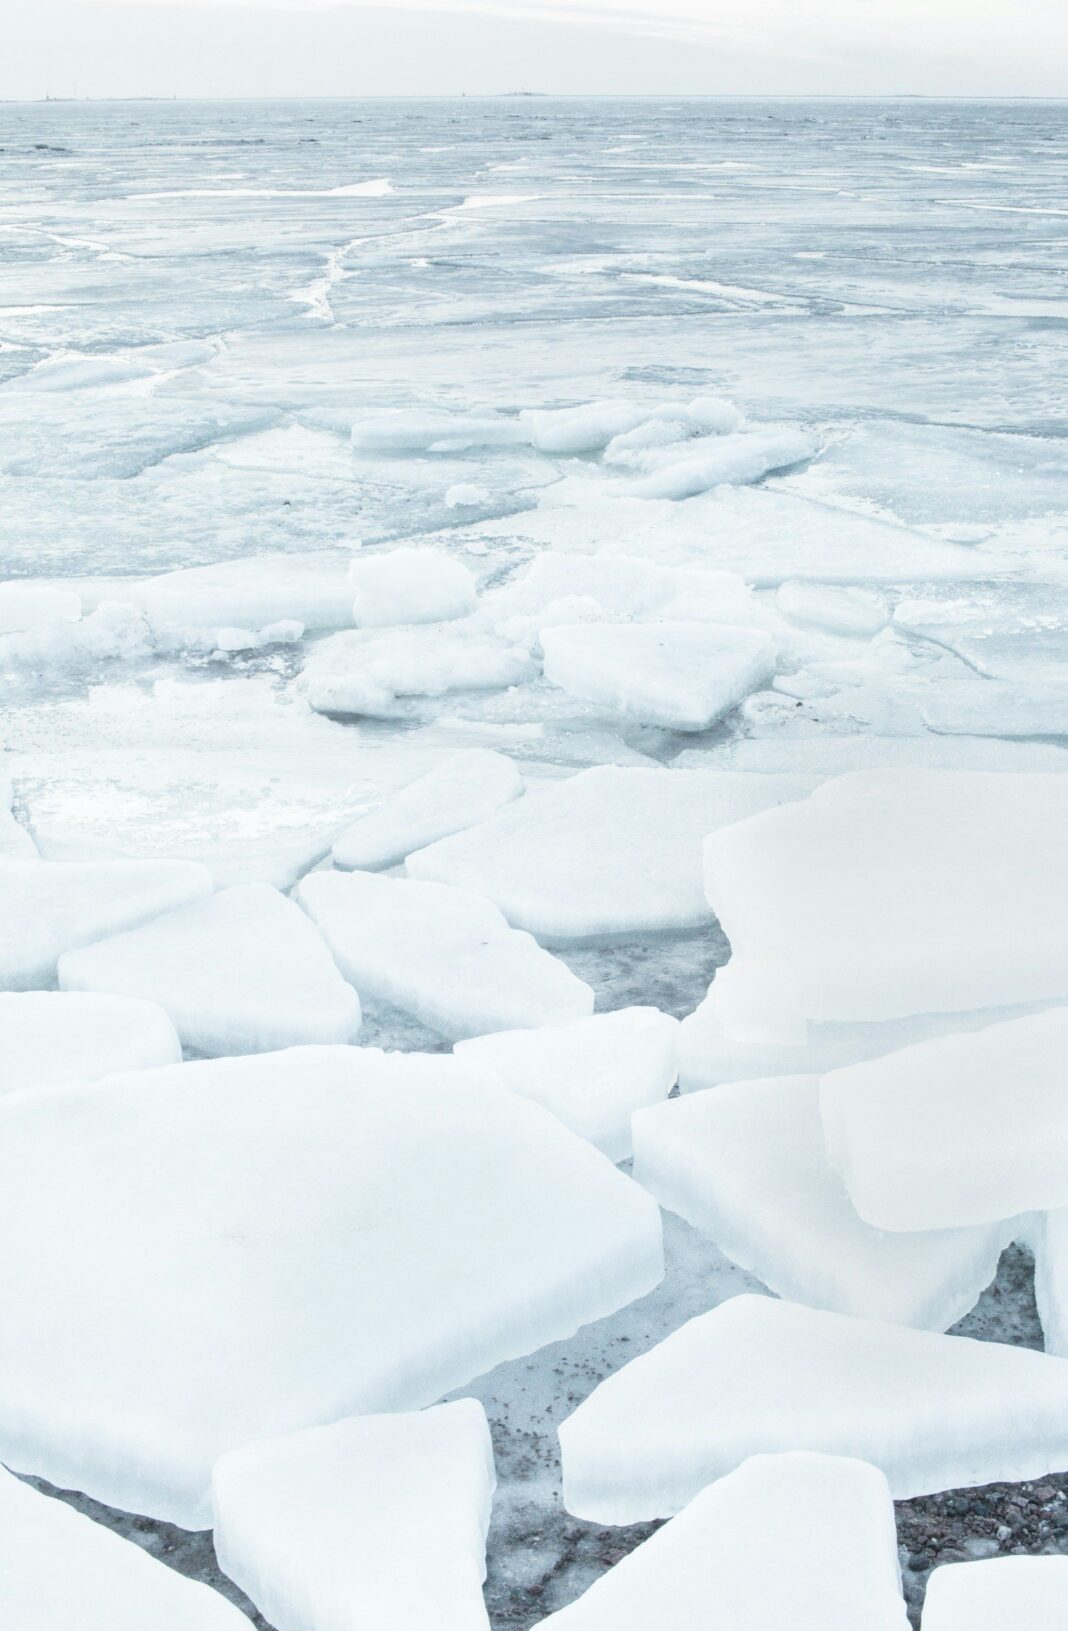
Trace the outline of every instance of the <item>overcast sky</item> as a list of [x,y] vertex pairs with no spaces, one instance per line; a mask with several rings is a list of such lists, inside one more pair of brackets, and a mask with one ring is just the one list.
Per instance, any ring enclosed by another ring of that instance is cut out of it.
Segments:
[[482,94],[526,89],[554,93],[1068,95],[1068,0],[391,0],[368,5],[364,0],[0,0],[4,45],[0,57],[0,96],[364,96],[372,94]]

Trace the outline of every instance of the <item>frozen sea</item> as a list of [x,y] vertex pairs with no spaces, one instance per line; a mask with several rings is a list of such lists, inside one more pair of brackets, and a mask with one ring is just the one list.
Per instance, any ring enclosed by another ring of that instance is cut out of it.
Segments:
[[[462,747],[492,747],[512,756],[534,786],[597,765],[827,773],[872,765],[1062,769],[1068,728],[1068,104],[1031,102],[502,99],[0,105],[0,587],[14,579],[81,597],[77,613],[0,625],[1,734],[17,817],[46,858],[184,856],[208,861],[218,882],[250,877],[286,883],[320,858],[341,826]],[[777,677],[707,728],[684,732],[605,697],[578,697],[525,670],[486,687],[391,679],[376,710],[311,707],[308,674],[335,630],[349,563],[401,545],[436,550],[463,564],[491,598],[543,552],[739,573],[779,647]],[[496,1432],[499,1480],[488,1599],[497,1631],[519,1631],[570,1599],[636,1539],[567,1518],[559,1504],[553,1428],[605,1373],[714,1301],[758,1284],[671,1218],[668,1280],[648,1299],[478,1383]],[[795,451],[677,497],[642,494],[634,464],[522,436],[491,446],[463,434],[466,421],[611,402],[647,425],[666,404],[728,398],[752,435]],[[693,1011],[729,949],[716,929],[591,940],[562,952],[605,1008],[651,1002],[681,1017]],[[148,580],[183,569],[268,556],[269,614],[239,594],[209,614],[162,609]],[[216,1582],[209,1540],[115,1514],[108,1519],[158,1555]],[[977,1319],[983,1333],[1036,1342],[1026,1276],[1013,1269]],[[362,1041],[409,1049],[447,1046],[415,1021],[370,1003]],[[408,426],[393,443],[352,429]]]

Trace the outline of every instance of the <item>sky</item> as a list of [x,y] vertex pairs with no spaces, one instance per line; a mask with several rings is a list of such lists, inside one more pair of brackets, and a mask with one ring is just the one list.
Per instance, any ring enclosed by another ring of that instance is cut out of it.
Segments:
[[480,95],[525,90],[554,94],[853,95],[1068,96],[1068,3],[1064,0],[387,0],[75,0],[0,0],[4,45],[0,58],[0,97],[255,96]]

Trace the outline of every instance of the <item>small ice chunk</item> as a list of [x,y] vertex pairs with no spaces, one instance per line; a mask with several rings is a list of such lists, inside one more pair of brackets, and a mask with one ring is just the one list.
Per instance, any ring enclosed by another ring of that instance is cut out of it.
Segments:
[[476,1400],[466,1398],[418,1412],[355,1417],[241,1447],[220,1457],[213,1471],[214,1541],[219,1563],[277,1631],[428,1631],[489,1631],[483,1596],[486,1537],[495,1482],[493,1452],[485,1410]]
[[795,623],[818,628],[834,634],[870,639],[889,623],[889,614],[884,601],[874,594],[857,588],[834,587],[792,579],[782,584],[775,595],[776,608]]
[[821,1309],[943,1332],[966,1313],[995,1274],[1000,1253],[1013,1237],[1011,1224],[889,1235],[861,1221],[827,1159],[820,1116],[818,1077],[799,1075],[727,1084],[637,1112],[634,1118],[635,1177],[667,1208],[712,1238],[725,1254],[780,1295]]
[[496,1072],[506,1087],[542,1104],[575,1133],[591,1142],[613,1161],[622,1161],[631,1155],[631,1113],[666,1098],[677,1076],[675,1047],[678,1021],[652,1007],[633,1007],[577,1020],[565,1025],[495,1033],[458,1043],[454,1050],[461,1058]]
[[444,499],[445,506],[450,509],[467,508],[476,508],[486,505],[490,500],[490,496],[486,489],[475,483],[455,483],[447,489]]
[[1038,1477],[1068,1465],[1068,1362],[1023,1348],[852,1318],[758,1295],[742,1295],[698,1316],[602,1382],[560,1427],[566,1510],[597,1523],[625,1524],[674,1514],[705,1486],[755,1454],[799,1449],[859,1457],[883,1469],[895,1500],[943,1490]]
[[31,579],[0,582],[0,634],[25,632],[58,622],[77,622],[82,614],[81,596],[77,593],[48,584],[40,584]]
[[519,424],[537,449],[545,454],[566,455],[581,455],[599,452],[615,437],[634,428],[646,417],[644,411],[631,403],[616,401],[600,401],[570,408],[551,410],[525,410],[519,414]]
[[496,907],[480,896],[439,884],[387,877],[367,872],[319,873],[309,874],[297,887],[296,897],[320,929],[345,977],[364,995],[408,1011],[440,1035],[456,1040],[497,1030],[564,1022],[591,1013],[594,999],[592,990],[528,934],[510,927]]
[[304,669],[304,684],[311,707],[320,712],[390,718],[404,713],[415,698],[440,696],[455,690],[500,689],[534,677],[537,668],[528,650],[490,632],[478,618],[467,618],[437,626],[358,630],[334,635],[315,650]]
[[545,677],[571,694],[650,723],[685,732],[705,730],[773,676],[776,648],[768,636],[759,631],[705,623],[664,621],[645,625],[598,623],[566,624],[542,630]]
[[682,444],[677,456],[629,486],[630,495],[641,498],[681,500],[695,496],[717,486],[751,483],[776,470],[787,468],[814,458],[819,449],[815,438],[801,432],[788,430],[744,432],[709,438],[700,444]]
[[692,425],[703,432],[724,435],[737,431],[742,423],[742,415],[733,403],[726,399],[714,397],[702,397],[692,400],[687,407],[687,417]]
[[322,937],[294,903],[267,884],[240,884],[166,914],[132,930],[65,954],[59,961],[59,983],[64,991],[111,992],[154,1002],[168,1013],[185,1045],[207,1055],[265,1052],[307,1043],[350,1042],[359,1029],[361,1016],[358,995],[341,977]]
[[58,1499],[44,1495],[0,1467],[0,1623],[9,1631],[144,1631],[253,1631],[247,1617],[221,1594],[156,1560],[141,1545],[132,1543]]
[[490,749],[472,748],[450,756],[350,825],[334,842],[333,854],[336,865],[351,869],[374,870],[398,863],[414,850],[481,822],[522,793],[524,782],[511,759]]
[[25,1089],[94,1081],[111,1073],[179,1062],[182,1056],[180,1041],[165,1011],[153,1003],[123,996],[32,991],[0,994],[0,1095]]
[[472,575],[464,565],[437,549],[399,548],[385,552],[361,554],[354,559],[349,570],[349,582],[355,593],[352,609],[353,620],[360,628],[431,623],[462,618],[472,611],[477,602],[477,586]]
[[192,861],[160,861],[70,862],[0,858],[0,990],[25,990],[53,983],[58,959],[64,952],[145,922],[159,914],[210,894],[211,880],[206,868]]
[[702,1490],[679,1514],[600,1577],[577,1601],[538,1623],[544,1631],[693,1631],[700,1627],[738,1631],[909,1631],[902,1593],[893,1507],[884,1476],[875,1468],[852,1458],[799,1453],[754,1456],[726,1477]]
[[922,1613],[922,1631],[1006,1631],[1014,1626],[1021,1631],[1064,1631],[1068,1623],[1068,1558],[1062,1555],[994,1557],[966,1563],[951,1563],[934,1569],[928,1579]]
[[304,625],[298,621],[282,620],[257,630],[229,627],[215,629],[213,638],[216,649],[225,653],[257,650],[272,644],[293,644],[300,640],[304,632]]

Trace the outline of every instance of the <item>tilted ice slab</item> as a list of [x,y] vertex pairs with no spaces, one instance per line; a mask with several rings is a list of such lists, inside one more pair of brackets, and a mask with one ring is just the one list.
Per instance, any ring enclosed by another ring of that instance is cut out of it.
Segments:
[[524,786],[522,777],[509,757],[488,749],[471,748],[452,754],[346,828],[333,844],[334,863],[343,868],[372,870],[396,864],[416,849],[479,823],[521,794]]
[[834,587],[791,579],[780,586],[775,597],[775,607],[791,620],[804,626],[812,626],[833,634],[857,638],[871,638],[887,625],[889,617],[885,602],[879,597],[858,588]]
[[180,1062],[181,1044],[168,1015],[154,1003],[123,996],[34,991],[0,994],[0,1095],[29,1088],[43,1088],[68,1083],[93,1081],[112,1073]]
[[1060,1208],[1031,1221],[1027,1242],[1033,1247],[1035,1259],[1034,1287],[1037,1307],[1043,1331],[1045,1348],[1048,1353],[1068,1357],[1068,1209]]
[[474,617],[438,625],[347,631],[329,638],[312,653],[304,669],[303,683],[310,706],[320,712],[390,718],[410,712],[415,698],[440,696],[454,690],[499,689],[533,677],[537,669],[527,649],[493,633],[480,618]]
[[675,730],[704,731],[756,689],[767,683],[774,672],[776,649],[769,637],[759,631],[702,623],[665,621],[646,625],[598,623],[565,624],[542,630],[545,677],[571,694],[641,720]]
[[1062,775],[870,770],[827,781],[808,800],[763,813],[707,839],[704,852],[707,896],[733,947],[732,961],[717,976],[709,1000],[727,1035],[740,1040],[805,1042],[807,1021],[883,1020],[936,1011],[954,1012],[1055,999],[1068,995],[1068,869],[1063,864],[1063,835],[1068,825],[1068,781]]
[[1068,1206],[1068,1007],[1059,1007],[964,1034],[937,1038],[827,1074],[821,1084],[821,1108],[828,1153],[861,1216],[880,1229],[919,1230],[993,1221],[1024,1212]]
[[633,1007],[591,1016],[565,1025],[494,1033],[456,1044],[456,1055],[495,1072],[507,1088],[539,1102],[577,1135],[589,1140],[614,1162],[630,1156],[632,1112],[665,1099],[677,1077],[676,1044],[678,1021],[652,1007]]
[[23,990],[50,984],[55,978],[58,959],[64,952],[133,926],[211,892],[210,874],[199,863],[180,861],[57,862],[0,858],[0,990]]
[[[348,1415],[420,1408],[500,1363],[567,1336],[649,1291],[662,1277],[659,1213],[651,1198],[544,1111],[453,1058],[334,1047],[187,1064],[117,1076],[98,1084],[8,1097],[0,1108],[0,1461],[120,1507],[197,1528],[211,1523],[208,1489],[212,1464],[228,1448]],[[49,1228],[26,1230],[30,1216],[49,1218]]]
[[711,914],[701,886],[701,846],[706,834],[774,804],[805,797],[816,783],[806,776],[763,776],[598,766],[544,792],[527,795],[477,827],[409,855],[406,868],[413,876],[449,883],[490,897],[512,923],[550,941],[565,942],[628,932],[693,929],[709,922]]
[[928,1578],[922,1613],[922,1631],[1007,1631],[1014,1627],[1022,1631],[1063,1631],[1068,1621],[1068,1556],[999,1556],[969,1563],[953,1563],[936,1568]]
[[893,1507],[885,1479],[877,1469],[856,1459],[804,1453],[754,1456],[724,1478],[699,1492],[686,1508],[601,1577],[576,1602],[538,1623],[555,1631],[690,1631],[705,1626],[737,1631],[907,1631],[908,1621],[902,1595]]
[[484,1408],[469,1398],[417,1412],[357,1417],[244,1446],[220,1457],[213,1472],[214,1542],[220,1565],[278,1631],[427,1631],[489,1631],[483,1593],[486,1536],[495,1481],[492,1445]]
[[676,450],[664,449],[666,456],[661,467],[631,483],[628,493],[638,498],[684,500],[723,484],[732,485],[751,483],[774,471],[788,468],[814,458],[819,450],[818,442],[806,433],[791,430],[740,432],[703,439],[697,444],[683,444]]
[[166,914],[145,925],[64,955],[58,965],[61,990],[111,992],[155,1002],[168,1013],[185,1045],[205,1054],[234,1054],[269,1051],[305,1043],[351,1042],[360,1027],[361,1013],[357,992],[342,978],[321,935],[294,903],[267,884],[242,884]]
[[624,1524],[677,1513],[709,1481],[721,1477],[753,1454],[799,1449],[857,1456],[883,1469],[895,1499],[947,1489],[1037,1477],[1068,1465],[1068,1362],[1029,1350],[843,1316],[765,1297],[745,1294],[689,1321],[654,1348],[606,1379],[560,1427],[566,1509],[578,1516],[602,1523]]
[[142,1547],[124,1539],[58,1499],[41,1494],[0,1467],[0,1622],[9,1631],[152,1631],[252,1631],[249,1619],[217,1592],[156,1560]]
[[835,1312],[944,1332],[967,1312],[996,1273],[999,1254],[1012,1238],[1011,1224],[889,1235],[861,1220],[826,1156],[819,1107],[819,1079],[814,1076],[783,1076],[728,1084],[640,1111],[634,1117],[635,1178],[663,1205],[712,1238],[723,1252],[779,1295]]
[[393,1004],[452,1041],[497,1030],[564,1022],[592,1012],[593,990],[528,934],[510,927],[495,906],[467,890],[362,872],[308,875],[297,888],[296,897],[320,929],[343,974],[364,996]]
[[350,566],[349,581],[353,595],[352,620],[361,627],[422,624],[465,617],[477,603],[477,587],[471,572],[439,549],[399,548],[356,557]]
[[236,627],[255,630],[287,620],[299,622],[307,630],[327,630],[348,627],[352,622],[352,590],[348,580],[351,551],[321,551],[303,554],[281,553],[247,556],[240,559],[178,570],[125,587],[115,595],[142,608],[155,629]]

